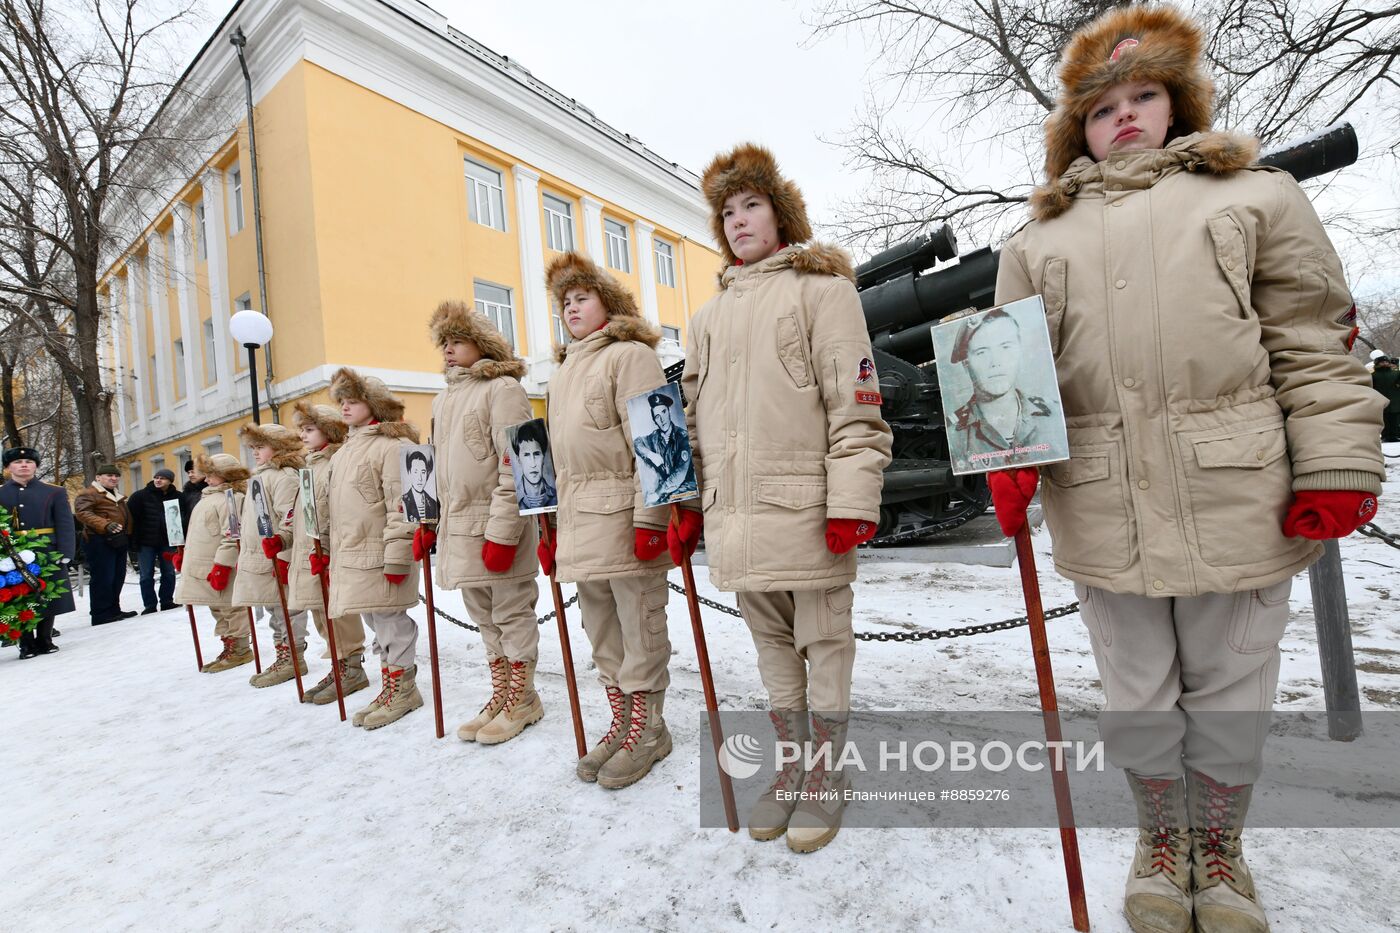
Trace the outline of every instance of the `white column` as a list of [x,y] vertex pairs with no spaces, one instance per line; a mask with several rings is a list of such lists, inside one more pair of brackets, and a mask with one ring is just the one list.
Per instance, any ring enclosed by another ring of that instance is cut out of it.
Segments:
[[151,310],[152,342],[156,364],[154,373],[148,373],[148,378],[154,379],[159,413],[168,425],[173,404],[173,381],[171,370],[167,278],[173,258],[164,252],[165,236],[153,236],[147,239],[147,261],[148,299]]
[[646,319],[654,324],[659,325],[659,315],[656,286],[655,267],[655,258],[653,254],[653,241],[654,225],[638,218],[632,223],[635,235],[639,279],[643,313]]
[[602,232],[602,213],[603,205],[598,201],[584,194],[582,198],[585,252],[595,262],[601,265],[605,264],[605,257]]
[[683,314],[683,318],[686,323],[687,334],[682,338],[682,346],[685,346],[688,339],[688,330],[692,315],[690,305],[685,258],[685,237],[679,237],[676,243],[675,252],[676,283],[681,299]]
[[129,351],[131,359],[131,376],[135,386],[130,392],[133,416],[131,421],[134,434],[143,434],[147,410],[147,384],[145,380],[144,297],[146,290],[146,262],[134,256],[128,262],[127,320],[131,343]]
[[196,410],[200,392],[203,387],[202,374],[198,377],[195,361],[200,358],[203,336],[194,289],[194,258],[191,251],[192,245],[193,209],[187,202],[180,202],[174,210],[174,233],[176,244],[174,263],[177,302],[184,349],[184,366],[185,401],[190,403],[190,411]]
[[[125,390],[125,377],[122,360],[122,315],[121,310],[125,297],[125,291],[130,288],[128,268],[126,276],[114,277],[107,310],[112,349],[112,381],[119,434],[125,435],[127,428]],[[121,295],[116,294],[119,286],[123,291]]]
[[[224,177],[222,172],[213,169],[204,175],[202,182],[206,212],[205,228],[209,233],[207,245],[207,275],[210,304],[214,329],[215,363],[218,391],[207,408],[223,410],[229,403],[233,388],[231,348],[228,332],[228,322],[230,315],[230,298],[227,280],[227,227],[225,222],[223,193]],[[202,359],[204,342],[202,331],[199,336]]]
[[525,384],[528,392],[537,393],[542,391],[553,368],[549,301],[544,276],[543,234],[539,192],[540,174],[522,164],[513,165],[517,204],[517,224],[519,237],[523,303],[529,349],[529,373]]

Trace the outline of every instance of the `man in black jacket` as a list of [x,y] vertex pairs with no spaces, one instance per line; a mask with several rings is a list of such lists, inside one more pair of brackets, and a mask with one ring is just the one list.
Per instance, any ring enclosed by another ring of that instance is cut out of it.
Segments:
[[[172,562],[166,555],[172,550],[167,531],[165,508],[167,502],[180,502],[181,495],[174,487],[174,473],[166,468],[156,471],[151,482],[130,497],[127,504],[131,514],[131,547],[136,552],[140,576],[140,588],[144,604],[143,615],[174,608],[173,595],[177,575]],[[161,572],[158,608],[155,582],[155,569],[158,562]]]
[[[66,489],[39,481],[36,477],[41,455],[33,448],[20,447],[4,450],[2,463],[9,473],[9,478],[0,489],[0,508],[7,510],[13,515],[19,529],[35,530],[48,535],[47,549],[58,557],[60,572],[66,574],[73,557],[75,544],[75,528]],[[25,659],[58,651],[52,640],[55,616],[74,611],[75,607],[71,590],[47,604],[35,630],[23,634],[20,645],[20,658]]]
[[186,477],[186,481],[180,493],[180,503],[183,529],[187,532],[191,516],[207,485],[202,475],[196,472],[193,460],[187,460],[184,466]]

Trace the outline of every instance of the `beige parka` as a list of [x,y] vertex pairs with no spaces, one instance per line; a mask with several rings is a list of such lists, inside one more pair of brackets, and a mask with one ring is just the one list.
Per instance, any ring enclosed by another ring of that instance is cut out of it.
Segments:
[[[231,537],[230,512],[226,493],[233,490],[235,511],[241,510],[245,497],[240,484],[226,484],[205,488],[192,513],[186,535],[181,567],[174,596],[175,602],[186,605],[201,605],[227,609],[233,606],[233,588],[238,579],[239,541]],[[216,563],[231,568],[229,585],[222,591],[215,591],[206,580]]]
[[705,522],[705,540],[711,581],[720,589],[732,591],[823,589],[855,580],[856,553],[832,554],[825,545],[826,520],[840,518],[878,522],[884,469],[890,460],[892,435],[880,412],[879,382],[871,361],[871,345],[849,261],[839,249],[816,245],[788,247],[752,265],[730,265],[721,276],[721,292],[705,304],[691,323],[682,385]]
[[[308,557],[314,552],[315,539],[306,533],[300,494],[300,482],[298,477],[296,506],[293,514],[287,517],[279,531],[284,544],[280,557],[289,563],[287,594],[288,606],[291,611],[309,610],[324,611],[325,607],[321,586],[321,578],[311,573]],[[329,510],[329,480],[331,459],[341,445],[331,443],[308,454],[306,468],[312,471],[313,486],[318,524],[324,553],[328,554]]]
[[1351,301],[1338,257],[1303,191],[1288,173],[1254,166],[1254,141],[1207,131],[1180,137],[1163,149],[1119,153],[1100,163],[1084,155],[1033,198],[1034,218],[1002,250],[995,301],[1003,303],[1040,293],[1045,302],[1072,457],[1042,470],[1042,495],[1057,571],[1071,579],[1115,592],[1155,597],[1252,590],[1284,580],[1310,564],[1321,552],[1321,543],[1282,535],[1281,522],[1296,490],[1379,490],[1384,471],[1378,441],[1384,400],[1371,390],[1361,363],[1348,353]]
[[[239,548],[238,565],[239,573],[232,587],[233,604],[239,606],[263,606],[280,608],[280,599],[273,564],[263,551],[257,521],[257,511],[249,480],[249,493],[243,499],[240,516],[242,531]],[[268,503],[269,512],[275,533],[281,530],[293,510],[299,490],[298,469],[305,460],[298,454],[293,465],[278,465],[279,457],[254,468],[253,478],[261,481]]]

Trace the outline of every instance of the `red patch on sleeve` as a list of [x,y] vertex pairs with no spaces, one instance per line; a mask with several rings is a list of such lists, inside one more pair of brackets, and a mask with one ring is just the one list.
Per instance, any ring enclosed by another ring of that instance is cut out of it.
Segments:
[[874,405],[878,406],[882,404],[882,395],[878,392],[858,390],[855,393],[856,403]]

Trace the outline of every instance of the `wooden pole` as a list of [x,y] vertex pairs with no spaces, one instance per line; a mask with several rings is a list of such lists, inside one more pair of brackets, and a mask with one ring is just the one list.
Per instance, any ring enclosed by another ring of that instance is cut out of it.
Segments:
[[[697,661],[700,674],[719,780],[728,827],[731,832],[737,833],[739,829],[737,811],[731,779],[722,764],[721,759],[724,738],[718,710],[717,698],[713,683],[712,673],[696,590],[691,557],[685,553],[681,566],[686,597],[697,655]],[[672,504],[671,509],[671,521],[678,530],[681,524],[680,506]]]
[[[202,671],[204,665],[193,605],[187,604],[186,606],[193,640],[197,663],[197,669]],[[178,553],[183,557],[184,547],[182,544],[178,549]]]
[[[338,650],[336,645],[333,620],[330,614],[328,580],[329,570],[327,566],[319,575],[320,587],[322,595],[326,624],[327,639],[332,657],[332,670],[340,718],[343,723],[346,719],[343,686],[340,672]],[[313,538],[314,550],[319,565],[324,558],[321,540]]]
[[250,628],[250,635],[251,643],[254,655],[255,669],[256,674],[262,672],[260,660],[260,654],[255,621],[251,607],[246,607],[247,614]]
[[299,703],[304,696],[304,689],[301,675],[295,635],[293,631],[287,601],[285,588],[277,574],[276,559],[272,560],[274,580],[277,586],[280,605],[284,618],[284,631],[286,637],[298,693]]
[[[1029,624],[1034,662],[1047,743],[1062,741],[1062,735],[1037,573],[1028,524],[1024,524],[1015,537],[1019,569]],[[1086,933],[1090,928],[1078,844],[1067,774],[1064,769],[1063,756],[1056,756],[1052,776],[1074,930]]]
[[[578,757],[583,758],[587,753],[570,642],[565,617],[564,602],[561,589],[552,571],[549,575],[557,624],[560,638],[562,659],[569,699]],[[552,548],[550,527],[547,512],[538,515],[541,539],[547,548]]]
[[425,551],[421,562],[427,609],[427,619],[433,684],[432,691],[434,704],[436,737],[442,739],[445,733],[442,706],[439,660],[435,620],[434,594],[431,576],[431,555]]

